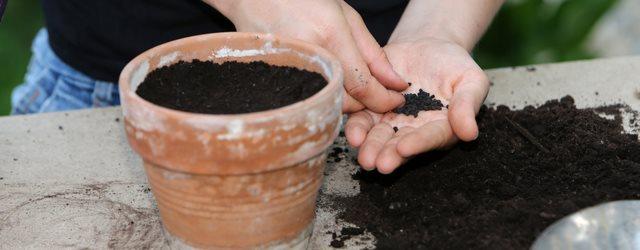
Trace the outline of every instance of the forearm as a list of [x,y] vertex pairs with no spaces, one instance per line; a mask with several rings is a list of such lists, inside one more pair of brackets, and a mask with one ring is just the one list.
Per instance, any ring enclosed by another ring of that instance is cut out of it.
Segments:
[[490,24],[492,19],[504,1],[505,0],[412,0],[407,7],[398,25],[390,38],[390,42],[399,41],[416,41],[427,38],[432,39],[440,39],[455,42],[470,52]]

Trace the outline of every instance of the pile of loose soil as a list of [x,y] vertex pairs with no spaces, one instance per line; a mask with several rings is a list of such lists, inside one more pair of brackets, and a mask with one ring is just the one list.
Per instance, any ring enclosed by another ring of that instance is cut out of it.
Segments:
[[412,93],[404,94],[405,100],[405,104],[402,106],[394,110],[395,113],[409,115],[416,117],[420,111],[440,110],[444,107],[441,101],[435,98],[435,96],[421,89],[417,94]]
[[[624,199],[640,199],[640,145],[637,135],[623,134],[619,113],[615,120],[608,120],[597,115],[593,109],[576,109],[572,97],[566,97],[558,101],[551,101],[538,108],[527,107],[519,111],[511,111],[508,107],[482,108],[478,117],[481,134],[475,142],[459,144],[450,151],[430,153],[418,157],[388,176],[372,172],[359,172],[353,177],[360,182],[361,192],[358,196],[336,200],[346,211],[339,215],[339,219],[349,222],[375,235],[378,249],[527,249],[538,234],[555,221],[580,209],[608,201]],[[617,112],[619,106],[598,109],[601,112]]]
[[237,114],[255,112],[278,108],[309,98],[328,84],[321,74],[291,67],[275,66],[259,61],[249,63],[235,62],[227,62],[220,64],[209,61],[195,60],[191,62],[181,61],[172,65],[162,67],[150,72],[135,92],[146,100],[161,106],[182,111],[211,114]]

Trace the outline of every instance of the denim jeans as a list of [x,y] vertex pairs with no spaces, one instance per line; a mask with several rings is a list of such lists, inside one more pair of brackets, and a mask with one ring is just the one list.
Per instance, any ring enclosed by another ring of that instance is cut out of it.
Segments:
[[64,63],[52,50],[48,41],[48,34],[45,28],[37,33],[32,45],[32,55],[25,78],[25,82],[15,88],[12,93],[12,114],[24,114],[71,110],[95,107],[104,107],[118,105],[120,103],[117,84],[95,80]]

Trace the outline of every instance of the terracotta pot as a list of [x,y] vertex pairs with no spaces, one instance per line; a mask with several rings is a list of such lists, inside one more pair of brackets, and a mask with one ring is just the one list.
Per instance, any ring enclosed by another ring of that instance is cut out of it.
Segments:
[[[186,38],[164,44],[145,52],[134,59],[125,67],[120,77],[120,92],[127,136],[131,147],[143,158],[145,170],[160,211],[162,221],[167,231],[173,236],[192,246],[212,248],[305,247],[311,232],[317,193],[321,183],[327,150],[337,135],[341,118],[342,84],[343,73],[337,59],[320,47],[296,40],[261,34],[245,33],[217,33]],[[315,95],[303,101],[277,109],[254,113],[233,115],[211,115],[183,112],[160,107],[144,100],[135,94],[135,90],[149,72],[159,67],[182,60],[189,61],[193,59],[223,61],[264,61],[270,64],[292,66],[320,73],[329,81],[328,85]]]

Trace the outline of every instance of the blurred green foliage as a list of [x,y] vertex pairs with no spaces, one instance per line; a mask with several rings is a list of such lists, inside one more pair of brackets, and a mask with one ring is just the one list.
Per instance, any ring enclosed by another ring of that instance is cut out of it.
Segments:
[[[618,0],[509,0],[498,14],[491,27],[474,52],[474,56],[483,68],[487,68],[592,58],[596,56],[585,49],[585,41],[597,22]],[[43,23],[41,7],[38,0],[10,0],[5,15],[0,25],[0,115],[7,115],[10,110],[10,93],[14,86],[21,83],[30,57],[30,46],[32,38]]]
[[494,20],[491,26],[474,51],[474,57],[483,68],[490,68],[531,64],[547,62],[553,62],[593,58],[597,56],[590,52],[585,46],[586,41],[595,25],[608,10],[618,1],[616,0],[508,0]]
[[0,24],[0,115],[5,115],[10,113],[10,99],[11,91],[14,87],[22,82],[31,53],[30,51],[31,41],[43,23],[41,6],[39,0],[10,0],[4,15]]

